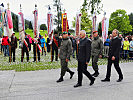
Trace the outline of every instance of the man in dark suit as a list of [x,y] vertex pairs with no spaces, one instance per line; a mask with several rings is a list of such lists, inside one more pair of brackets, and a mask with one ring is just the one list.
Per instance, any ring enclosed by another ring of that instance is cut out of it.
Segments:
[[116,29],[114,29],[112,33],[113,38],[111,39],[109,49],[109,53],[108,62],[107,69],[106,78],[103,80],[100,81],[105,82],[109,82],[110,80],[111,72],[111,68],[113,62],[114,64],[114,66],[116,70],[119,75],[119,80],[118,78],[117,82],[121,82],[123,79],[123,75],[119,66],[119,57],[120,53],[121,43],[120,39],[118,37],[118,30]]
[[54,59],[54,51],[55,53],[55,61],[58,61],[58,53],[59,41],[58,33],[55,31],[54,34],[52,44],[52,62]]
[[12,54],[13,52],[13,62],[15,62],[15,51],[17,47],[17,38],[15,37],[15,33],[14,31],[11,37],[11,42],[10,43],[11,49],[11,53],[9,58],[9,62],[11,62],[12,60]]
[[78,61],[78,83],[75,85],[73,86],[76,87],[82,86],[82,82],[83,74],[84,74],[88,77],[91,82],[90,81],[90,86],[94,84],[95,78],[91,76],[91,75],[87,70],[87,66],[90,60],[91,52],[91,44],[90,40],[86,38],[86,33],[83,29],[81,32],[80,30],[80,42],[78,48],[78,59],[77,57]]
[[29,44],[29,40],[26,33],[25,34],[25,42],[23,43],[22,52],[21,58],[21,62],[23,62],[24,56],[25,51],[26,52],[27,60],[28,63],[29,59],[29,47],[28,49]]

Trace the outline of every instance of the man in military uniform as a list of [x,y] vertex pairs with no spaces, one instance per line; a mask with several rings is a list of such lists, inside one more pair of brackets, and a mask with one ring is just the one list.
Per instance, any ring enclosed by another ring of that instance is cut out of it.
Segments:
[[68,62],[70,58],[70,56],[72,53],[72,45],[71,41],[68,37],[68,33],[67,32],[63,32],[63,39],[61,43],[59,56],[61,63],[61,74],[60,78],[56,81],[58,82],[62,82],[63,80],[63,76],[65,75],[66,71],[70,73],[70,80],[73,76],[74,74],[75,73],[71,71],[68,67]]
[[97,61],[98,63],[98,58],[101,58],[102,57],[103,47],[103,43],[101,39],[99,38],[98,33],[99,32],[95,31],[93,33],[93,39],[91,44],[91,48],[92,62],[92,66],[95,72],[94,71],[94,75],[93,73],[92,76],[97,77],[99,75],[98,66]]

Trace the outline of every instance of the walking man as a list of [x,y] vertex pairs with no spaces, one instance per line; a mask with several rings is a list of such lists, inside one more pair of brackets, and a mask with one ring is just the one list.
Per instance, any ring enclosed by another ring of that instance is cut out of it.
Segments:
[[78,81],[76,85],[74,85],[75,88],[81,86],[82,86],[82,82],[83,74],[84,74],[88,77],[91,82],[90,81],[90,86],[94,84],[95,78],[91,76],[91,75],[87,70],[87,66],[90,60],[91,52],[91,44],[90,40],[86,38],[86,33],[83,29],[81,32],[80,30],[80,40],[78,48],[78,56],[77,54],[78,58],[77,57],[78,61]]
[[99,72],[98,69],[99,71],[98,67],[98,63],[97,65],[98,59],[98,58],[102,58],[103,47],[103,43],[101,39],[99,38],[98,33],[97,31],[94,31],[93,34],[94,39],[92,41],[91,47],[92,61],[92,66],[95,72],[92,74],[92,76],[97,77],[99,74]]
[[118,78],[117,82],[121,82],[123,79],[123,75],[119,66],[119,60],[121,45],[121,41],[118,37],[118,30],[116,29],[114,29],[112,33],[113,38],[111,39],[109,49],[109,55],[107,69],[106,78],[103,80],[100,81],[105,82],[109,82],[110,80],[111,72],[111,68],[113,62],[114,64],[114,66],[116,70],[119,75],[119,80]]
[[74,74],[75,73],[71,71],[68,67],[68,62],[70,58],[70,56],[72,53],[72,45],[71,41],[68,37],[68,33],[67,32],[63,32],[63,39],[61,43],[60,48],[59,56],[61,63],[61,73],[60,78],[56,81],[58,82],[62,82],[63,80],[64,82],[63,77],[67,71],[68,72],[70,73],[70,80],[73,76]]

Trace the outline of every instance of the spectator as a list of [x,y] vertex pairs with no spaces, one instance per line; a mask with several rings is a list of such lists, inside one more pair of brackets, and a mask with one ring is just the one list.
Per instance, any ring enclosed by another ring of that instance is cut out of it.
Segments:
[[130,44],[127,37],[125,37],[125,41],[123,43],[124,57],[125,61],[126,60],[128,56],[129,48]]
[[109,40],[108,36],[106,40],[104,43],[104,56],[107,57],[108,57],[109,49],[110,38]]
[[44,38],[43,39],[43,35],[40,40],[42,49],[42,56],[44,51],[46,56],[46,42]]
[[2,40],[2,42],[4,49],[4,56],[9,56],[9,47],[8,36],[4,36]]
[[31,51],[31,49],[32,39],[30,35],[28,35],[29,43],[28,47],[29,45],[29,51]]
[[131,42],[130,40],[130,44],[129,55],[130,59],[132,59],[133,61],[133,36]]

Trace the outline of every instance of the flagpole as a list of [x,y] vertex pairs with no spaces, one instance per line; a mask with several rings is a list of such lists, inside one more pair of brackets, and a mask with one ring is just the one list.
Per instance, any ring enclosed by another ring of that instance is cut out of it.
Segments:
[[[10,41],[11,43],[11,37],[9,37],[9,61],[11,65],[11,46]],[[7,8],[9,11],[9,3],[7,3]]]

